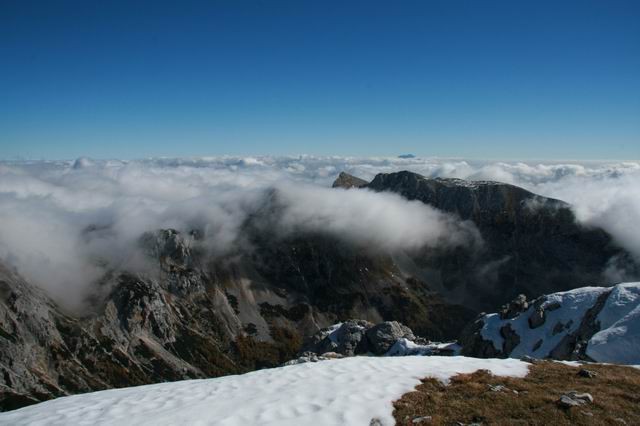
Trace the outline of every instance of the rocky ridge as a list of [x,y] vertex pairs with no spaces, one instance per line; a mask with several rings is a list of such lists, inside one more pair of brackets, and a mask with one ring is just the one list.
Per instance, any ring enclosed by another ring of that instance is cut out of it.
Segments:
[[587,287],[543,296],[528,302],[523,294],[503,307],[498,313],[482,315],[463,332],[461,340],[462,354],[479,357],[525,357],[635,364],[640,364],[640,289],[640,283],[625,283],[610,287]]

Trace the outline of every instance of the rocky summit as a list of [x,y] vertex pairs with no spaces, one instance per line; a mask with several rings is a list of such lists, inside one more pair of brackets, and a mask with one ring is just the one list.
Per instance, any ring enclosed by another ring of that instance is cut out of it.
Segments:
[[333,183],[332,188],[342,188],[346,189],[353,188],[365,187],[368,183],[366,180],[356,177],[345,172],[341,172]]

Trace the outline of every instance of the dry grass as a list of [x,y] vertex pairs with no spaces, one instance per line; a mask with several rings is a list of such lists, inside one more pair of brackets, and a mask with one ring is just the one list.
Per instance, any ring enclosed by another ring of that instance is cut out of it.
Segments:
[[[532,364],[528,376],[524,378],[509,378],[492,376],[488,371],[479,371],[472,374],[462,374],[452,378],[451,383],[445,386],[435,379],[426,379],[413,391],[394,403],[394,416],[398,425],[415,425],[412,420],[424,416],[431,416],[431,420],[418,424],[447,425],[478,423],[488,425],[640,425],[640,370],[631,367],[589,364],[583,367],[598,373],[595,378],[585,378],[578,375],[579,368],[548,361]],[[591,393],[594,403],[568,409],[561,408],[556,402],[562,394],[572,390]],[[500,391],[491,391],[488,385],[504,385],[508,389]]]

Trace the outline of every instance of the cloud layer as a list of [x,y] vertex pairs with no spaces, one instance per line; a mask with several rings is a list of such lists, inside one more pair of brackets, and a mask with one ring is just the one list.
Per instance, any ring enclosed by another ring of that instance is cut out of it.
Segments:
[[[353,190],[329,189],[330,184],[341,170],[369,180],[377,173],[410,170],[431,177],[453,177],[476,180],[495,180],[519,185],[539,194],[564,200],[572,204],[580,221],[586,224],[604,227],[623,246],[640,259],[640,228],[636,224],[640,216],[640,163],[602,163],[536,164],[409,158],[275,157],[238,158],[221,157],[188,159],[155,159],[129,162],[80,159],[73,162],[38,162],[0,163],[0,257],[15,266],[27,277],[53,293],[68,299],[81,299],[89,283],[99,278],[107,266],[136,267],[135,243],[142,232],[160,228],[199,229],[204,230],[206,247],[214,254],[224,253],[238,245],[242,226],[248,216],[263,206],[268,196],[275,193],[282,208],[275,229],[284,236],[297,231],[323,231],[357,244],[393,250],[413,250],[422,246],[479,244],[480,238],[474,226],[417,202],[410,202],[396,195]],[[106,228],[104,232],[83,233],[91,224]]]

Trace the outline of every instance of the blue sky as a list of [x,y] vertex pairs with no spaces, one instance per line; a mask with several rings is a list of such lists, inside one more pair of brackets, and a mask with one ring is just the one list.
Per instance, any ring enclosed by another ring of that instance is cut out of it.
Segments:
[[252,154],[393,155],[408,152],[425,156],[506,159],[640,159],[640,1],[355,1],[155,1],[151,2],[11,1],[0,2],[0,158],[135,158],[157,156],[244,155]]

